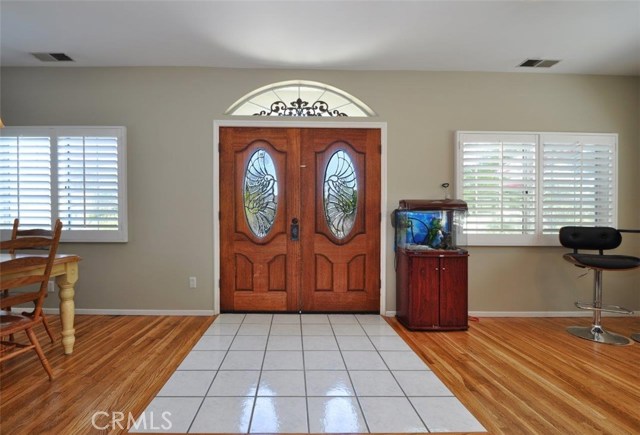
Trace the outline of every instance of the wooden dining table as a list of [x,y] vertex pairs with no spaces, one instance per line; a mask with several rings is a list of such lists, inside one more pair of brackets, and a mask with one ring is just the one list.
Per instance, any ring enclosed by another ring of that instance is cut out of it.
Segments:
[[[72,354],[75,342],[75,331],[74,327],[75,307],[74,297],[75,293],[74,286],[78,279],[78,265],[81,260],[79,256],[71,254],[58,254],[55,259],[50,276],[55,278],[59,290],[58,294],[60,302],[59,306],[62,329],[62,344],[65,354]],[[2,267],[2,262],[17,258],[33,256],[33,254],[18,254],[0,253],[0,276],[5,279],[42,273],[43,266],[31,266],[9,273],[4,271]]]

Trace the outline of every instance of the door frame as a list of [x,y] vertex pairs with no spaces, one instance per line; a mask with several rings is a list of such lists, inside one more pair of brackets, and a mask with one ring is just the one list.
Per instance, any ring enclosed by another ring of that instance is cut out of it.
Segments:
[[220,313],[220,222],[218,217],[220,212],[219,178],[220,174],[219,137],[219,131],[221,127],[236,127],[291,128],[319,128],[330,129],[334,128],[363,129],[379,129],[381,136],[381,200],[380,205],[382,218],[380,224],[380,314],[384,315],[386,311],[386,231],[388,220],[388,214],[382,209],[386,207],[387,191],[387,122],[363,122],[351,121],[347,122],[323,121],[300,121],[290,120],[282,121],[262,120],[258,121],[248,120],[213,120],[213,210],[213,254],[214,258],[213,271],[213,311],[215,316]]

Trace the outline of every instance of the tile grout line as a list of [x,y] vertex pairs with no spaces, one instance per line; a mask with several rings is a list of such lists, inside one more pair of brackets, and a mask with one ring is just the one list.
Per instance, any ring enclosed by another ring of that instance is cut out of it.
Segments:
[[[342,398],[357,397],[354,395],[331,396],[315,395],[311,395],[307,397],[316,398]],[[208,398],[248,398],[254,396],[238,395],[226,395],[222,396],[208,396]],[[203,396],[182,396],[171,395],[167,396],[161,396],[157,398],[170,398],[174,399],[187,398],[200,398]],[[299,395],[274,395],[272,396],[261,396],[259,397],[273,398],[278,397],[295,398],[299,398],[304,397]],[[386,398],[403,397],[401,396],[390,396],[368,395],[362,395],[358,397],[375,398]],[[412,396],[410,397],[427,398],[454,398],[454,396]]]
[[[368,433],[372,433],[370,428],[358,395],[351,377],[351,374],[349,370],[341,348],[334,330],[333,329],[333,325],[329,319],[332,331],[334,334],[334,338],[338,347],[342,361],[345,366],[345,370],[346,372],[354,392],[354,396],[361,412],[362,416],[364,422]],[[358,319],[354,314],[357,324],[361,326]]]
[[[269,324],[269,329],[267,335],[267,339],[265,345],[265,349],[257,383],[256,388],[254,395],[254,400],[247,430],[247,434],[251,432],[251,428],[252,428],[255,409],[257,402],[259,389],[262,377],[263,370],[264,366],[264,363],[266,359],[266,355],[268,343],[270,336],[271,330],[275,316],[274,314],[271,314],[271,320]],[[244,324],[244,318],[243,321]]]
[[[380,352],[371,339],[369,334],[367,332],[367,337],[374,347],[374,348],[385,365],[396,383],[404,395],[405,398],[409,403],[412,408],[427,431],[427,433],[432,433],[428,426],[420,415],[415,407],[398,381],[393,372],[387,363],[384,359]],[[397,333],[394,329],[395,336],[402,338]],[[411,348],[411,353],[417,356],[415,352]],[[385,321],[386,325],[391,328],[391,326]],[[424,361],[420,360],[425,364]]]
[[[217,369],[215,374],[211,381],[211,382],[196,412],[187,429],[186,433],[190,432],[191,428],[201,409],[214,382],[219,372],[221,367],[229,352],[232,344],[239,331],[240,327],[242,323],[241,323],[233,336],[233,338],[227,349],[223,358],[220,362]],[[218,316],[211,325],[215,324],[215,321],[219,319],[220,315]],[[243,319],[244,322],[244,316]]]
[[303,366],[303,372],[305,395],[306,412],[307,420],[307,433],[311,433],[310,421],[308,396],[307,381],[306,374],[307,374],[305,358],[304,343],[304,337],[302,333],[302,317],[303,316],[299,315],[300,323],[300,335],[302,356]]
[[[395,397],[404,397],[409,403],[428,433],[432,432],[412,402],[411,397],[451,397],[462,403],[454,393],[449,389],[450,394],[445,396],[435,395],[429,395],[409,396],[398,380],[394,371],[390,369],[389,363],[385,360],[381,354],[382,351],[406,353],[416,355],[422,362],[426,366],[426,370],[433,372],[428,364],[425,363],[409,345],[409,350],[393,349],[389,349],[385,350],[385,346],[381,342],[381,348],[377,347],[373,340],[374,337],[378,338],[393,337],[397,338],[406,343],[403,339],[387,322],[377,323],[362,323],[356,315],[355,318],[356,322],[351,325],[359,325],[364,331],[368,341],[373,347],[373,349],[383,362],[385,369],[380,370],[380,372],[388,371],[404,395]],[[252,323],[245,323],[246,315],[244,315],[240,324],[232,323],[238,326],[234,334],[223,337],[231,337],[231,340],[205,393],[204,397],[198,395],[194,396],[155,396],[165,398],[188,398],[201,399],[198,407],[185,433],[189,433],[204,404],[220,371],[223,364],[231,350],[236,337],[246,337],[238,334],[243,325],[255,325]],[[306,374],[316,371],[342,371],[342,369],[329,370],[320,368],[315,370],[311,369],[307,369],[306,364],[302,316],[298,314],[300,335],[284,335],[281,337],[299,337],[301,345],[302,361],[302,370],[304,386],[304,393],[306,409],[307,433],[311,433],[310,421],[311,421],[309,402],[309,398],[327,398],[327,396],[309,396],[309,391]],[[354,391],[353,397],[355,397],[362,415],[367,431],[372,433],[365,415],[360,398],[383,398],[392,396],[363,395],[359,395],[355,390],[354,384],[351,375],[351,370],[348,369],[344,355],[344,351],[349,350],[349,346],[343,350],[339,343],[338,337],[358,337],[358,335],[336,335],[335,327],[343,324],[339,321],[335,324],[331,321],[331,317],[327,314],[328,324],[332,332],[331,336],[335,341],[339,352],[347,373],[348,378]],[[258,370],[250,370],[259,372],[258,382],[253,397],[254,401],[251,411],[248,428],[245,434],[250,433],[254,422],[255,410],[259,396],[258,392],[264,371],[264,367],[266,360],[266,353],[268,350],[270,339],[277,336],[272,334],[275,323],[275,314],[273,314],[269,323],[260,323],[259,325],[268,328],[265,342],[262,349],[264,353],[261,366]],[[369,325],[374,326],[383,325],[393,330],[394,335],[375,335],[375,331],[370,335],[364,327]],[[277,396],[263,396],[272,398],[277,397],[282,397],[297,398],[301,396],[291,395]],[[180,370],[176,368],[174,372],[181,371],[189,372],[196,371],[203,371],[203,369],[196,369]],[[400,372],[407,371],[422,371],[418,369],[399,369]],[[221,397],[236,397],[249,398],[253,396],[236,396],[218,396]],[[244,371],[248,369],[232,369],[227,371]],[[288,371],[291,369],[276,369],[273,371]],[[197,351],[192,348],[187,355]],[[323,337],[311,335],[308,337]],[[207,336],[204,333],[200,338]],[[227,323],[220,323],[217,325],[222,325]],[[282,351],[287,351],[287,349],[282,349]],[[206,372],[210,369],[204,369]],[[253,350],[254,348],[245,350]]]

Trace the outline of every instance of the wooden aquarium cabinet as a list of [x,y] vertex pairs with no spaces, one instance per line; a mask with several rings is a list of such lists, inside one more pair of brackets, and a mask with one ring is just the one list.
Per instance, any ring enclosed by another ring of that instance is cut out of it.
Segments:
[[468,330],[468,254],[466,250],[440,250],[418,251],[397,249],[397,258],[396,287],[397,303],[397,318],[406,327],[413,330],[431,330],[435,331],[456,330]]

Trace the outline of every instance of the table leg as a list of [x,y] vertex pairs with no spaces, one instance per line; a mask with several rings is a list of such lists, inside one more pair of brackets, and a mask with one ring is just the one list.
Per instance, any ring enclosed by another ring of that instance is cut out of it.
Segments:
[[56,282],[59,288],[60,310],[60,314],[62,326],[62,343],[65,355],[73,353],[73,348],[75,341],[74,316],[75,316],[74,289],[74,285],[77,281],[78,277],[78,267],[77,263],[67,263],[65,267],[65,274],[56,277]]

